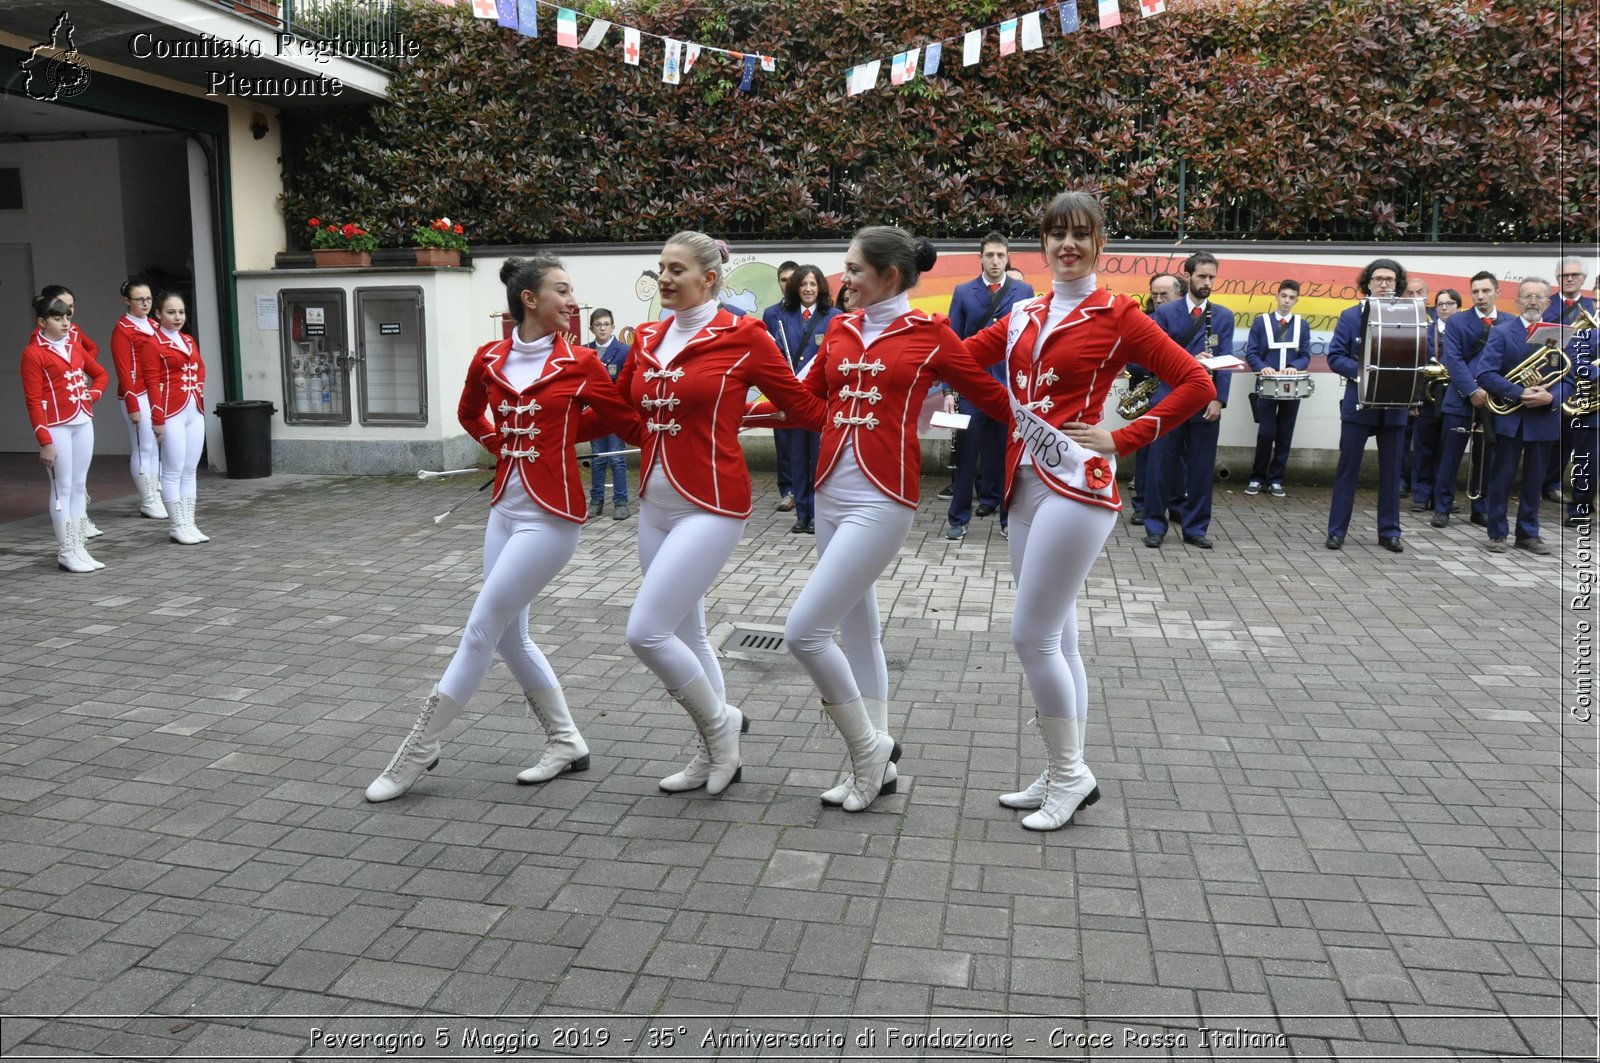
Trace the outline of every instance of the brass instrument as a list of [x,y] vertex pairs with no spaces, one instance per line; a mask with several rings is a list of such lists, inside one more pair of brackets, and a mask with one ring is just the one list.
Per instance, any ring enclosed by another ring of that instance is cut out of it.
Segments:
[[1456,429],[1469,433],[1467,493],[1470,500],[1477,501],[1485,497],[1487,472],[1492,459],[1494,444],[1494,433],[1486,428],[1487,415],[1481,408],[1474,410],[1470,429]]
[[1590,367],[1588,374],[1579,374],[1576,379],[1574,392],[1561,406],[1562,413],[1570,417],[1587,416],[1600,411],[1600,391],[1594,378],[1594,368]]
[[[1571,359],[1561,350],[1553,345],[1548,345],[1532,353],[1514,368],[1503,374],[1508,381],[1524,388],[1552,386],[1566,376],[1572,369]],[[1492,413],[1502,416],[1518,412],[1524,407],[1521,399],[1509,400],[1491,397],[1486,406]]]
[[1450,378],[1447,367],[1437,360],[1432,360],[1423,366],[1420,372],[1423,379],[1423,398],[1429,405],[1437,405],[1444,398]]
[[1153,405],[1153,395],[1161,383],[1156,376],[1151,375],[1129,388],[1120,401],[1117,409],[1120,416],[1125,420],[1132,421],[1147,414]]

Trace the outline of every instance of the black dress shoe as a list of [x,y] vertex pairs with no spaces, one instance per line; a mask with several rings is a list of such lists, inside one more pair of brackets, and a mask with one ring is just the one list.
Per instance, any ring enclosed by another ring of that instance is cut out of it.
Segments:
[[802,533],[806,531],[807,527],[804,521],[797,520],[791,528],[790,531],[791,534]]
[[1514,544],[1514,548],[1540,555],[1548,555],[1552,552],[1539,537],[1518,538]]
[[815,535],[815,527],[813,521],[807,521],[803,528],[803,533]]
[[1331,550],[1338,550],[1342,549],[1345,537],[1331,534],[1326,537],[1325,546]]
[[1380,537],[1379,541],[1379,545],[1392,552],[1399,553],[1404,551],[1404,545],[1400,536],[1393,536],[1391,537]]
[[1414,501],[1412,505],[1412,512],[1420,513],[1427,512],[1431,512],[1434,508],[1431,502]]
[[1160,534],[1147,533],[1144,538],[1144,543],[1147,547],[1156,548],[1161,547],[1165,536]]
[[997,507],[986,504],[980,504],[976,509],[976,517],[987,517],[996,512]]
[[1475,513],[1470,516],[1470,523],[1474,525],[1483,526],[1488,526],[1487,515]]
[[1443,528],[1448,526],[1450,518],[1449,513],[1436,513],[1430,521],[1430,525],[1435,528]]
[[1209,537],[1202,535],[1193,535],[1185,534],[1182,539],[1186,544],[1194,546],[1201,549],[1213,549],[1214,545],[1213,541]]
[[1145,520],[1144,510],[1135,508],[1131,510],[1129,521],[1132,524],[1143,524]]
[[948,499],[953,497],[954,492],[953,483],[940,489],[937,493],[937,497],[943,499]]

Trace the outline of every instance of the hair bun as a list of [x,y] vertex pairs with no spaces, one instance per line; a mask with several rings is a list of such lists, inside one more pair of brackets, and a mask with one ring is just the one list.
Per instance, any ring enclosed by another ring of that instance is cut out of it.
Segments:
[[931,269],[936,262],[938,255],[937,251],[933,244],[926,238],[916,238],[916,265],[919,272],[924,272]]
[[716,239],[715,241],[720,257],[721,262],[725,264],[730,261],[731,255],[731,251],[730,247],[724,240]]
[[526,264],[526,260],[520,257],[509,257],[503,264],[499,273],[499,277],[502,284],[508,284],[514,274]]

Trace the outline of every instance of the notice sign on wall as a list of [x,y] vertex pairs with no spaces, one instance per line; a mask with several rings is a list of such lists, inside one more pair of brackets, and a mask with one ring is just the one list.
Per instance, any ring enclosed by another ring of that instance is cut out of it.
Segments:
[[398,322],[380,322],[379,327],[379,333],[383,336],[396,336],[401,335],[401,324]]

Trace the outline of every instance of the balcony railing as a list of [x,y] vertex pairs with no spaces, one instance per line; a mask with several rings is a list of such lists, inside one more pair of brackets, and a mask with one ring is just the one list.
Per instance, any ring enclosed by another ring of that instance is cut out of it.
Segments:
[[385,49],[377,46],[399,41],[400,15],[393,0],[213,0],[219,6],[260,21],[304,40],[329,42],[338,49],[330,54],[392,71],[397,65],[393,48]]

